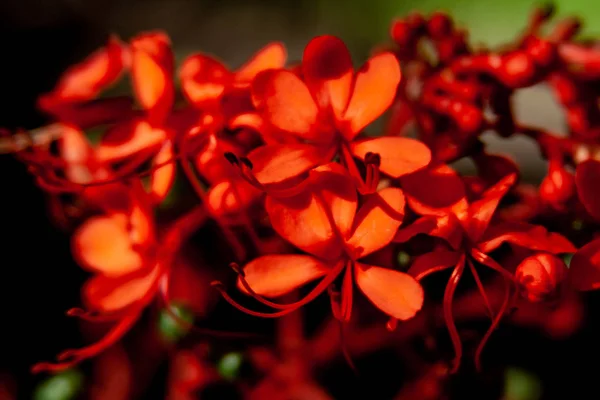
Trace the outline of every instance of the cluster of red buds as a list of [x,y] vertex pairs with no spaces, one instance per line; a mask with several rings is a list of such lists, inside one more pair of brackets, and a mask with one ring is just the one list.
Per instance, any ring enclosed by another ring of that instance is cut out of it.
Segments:
[[[445,270],[451,271],[443,297],[443,314],[456,354],[448,370],[458,370],[463,348],[455,320],[455,291],[465,272],[472,275],[490,324],[475,352],[476,365],[491,333],[526,302],[557,302],[568,292],[600,288],[600,239],[594,240],[592,228],[600,218],[600,200],[594,189],[600,178],[600,44],[576,41],[579,21],[567,18],[546,35],[540,32],[552,15],[552,8],[535,9],[525,32],[511,45],[499,50],[474,49],[449,16],[412,14],[391,24],[392,49],[379,49],[357,70],[343,41],[333,36],[318,36],[308,43],[299,64],[287,65],[284,45],[271,42],[235,71],[205,53],[188,56],[176,70],[168,36],[159,32],[146,32],[126,42],[115,37],[88,58],[68,69],[51,92],[40,96],[38,106],[56,122],[32,131],[19,131],[5,138],[0,146],[26,163],[41,188],[51,196],[53,215],[67,227],[76,226],[72,238],[74,259],[92,275],[82,289],[83,306],[67,313],[89,321],[111,322],[113,327],[98,343],[60,354],[56,363],[37,363],[34,371],[60,371],[98,354],[120,340],[157,298],[179,323],[190,325],[170,306],[174,296],[194,309],[199,293],[220,291],[221,298],[246,314],[274,319],[291,314],[321,295],[330,298],[332,320],[344,327],[354,327],[355,314],[386,316],[388,330],[400,329],[421,313],[428,296],[421,283],[428,275]],[[561,135],[517,121],[510,101],[517,90],[542,83],[550,86],[565,113],[569,135]],[[519,167],[506,156],[487,153],[480,135],[489,130],[504,138],[522,134],[533,139],[548,162],[548,174],[539,185],[521,182]],[[215,231],[205,237],[220,266],[186,264],[184,276],[179,269],[183,245],[194,233],[206,227]],[[131,79],[132,95],[111,98],[102,94],[126,75]],[[183,195],[170,200],[167,213],[163,206],[179,177],[198,200]],[[468,157],[478,168],[475,176],[462,176],[449,164]],[[385,113],[388,122],[381,135],[364,135],[364,129]],[[214,281],[189,278],[206,269]],[[230,265],[236,274],[213,273]],[[368,298],[373,307],[366,307],[357,296]],[[100,133],[99,140],[92,140],[90,132]],[[572,256],[567,267],[564,256]]]

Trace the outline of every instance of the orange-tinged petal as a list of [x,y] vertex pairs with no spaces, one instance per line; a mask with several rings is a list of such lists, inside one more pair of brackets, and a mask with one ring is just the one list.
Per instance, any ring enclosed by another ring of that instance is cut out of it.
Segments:
[[342,237],[348,237],[352,228],[357,206],[357,197],[356,188],[352,179],[341,165],[337,163],[330,163],[316,168],[310,172],[311,182],[311,189],[316,195],[320,196],[329,207],[333,219]]
[[242,154],[244,151],[242,147],[233,140],[229,140],[224,138],[218,138],[214,135],[210,135],[207,141],[207,145],[201,150],[197,154],[195,158],[195,166],[205,179],[212,183],[217,183],[230,178],[232,173],[238,173],[232,167],[225,157],[225,153],[230,152],[234,154]]
[[498,183],[486,190],[483,194],[481,199],[471,204],[469,208],[469,215],[466,221],[468,233],[472,240],[477,242],[485,232],[501,200],[516,181],[517,177],[515,173],[501,179]]
[[170,141],[165,141],[160,150],[153,159],[152,168],[154,169],[151,176],[151,193],[155,201],[158,202],[164,200],[173,185],[175,177],[175,163],[172,144]]
[[66,125],[61,125],[61,132],[59,144],[60,153],[67,166],[65,173],[69,180],[76,183],[90,183],[94,178],[94,163],[91,146],[82,132],[74,127]]
[[322,149],[316,146],[305,144],[297,144],[275,145],[263,145],[248,154],[248,158],[253,165],[252,171],[259,182],[263,184],[273,184],[282,182],[288,179],[294,178],[323,163],[325,155]]
[[354,88],[351,99],[344,114],[344,119],[347,126],[342,127],[344,135],[349,141],[355,136],[366,126],[383,114],[392,103],[396,94],[396,90],[401,78],[400,67],[396,58],[393,54],[387,52],[375,56],[369,60],[357,73]]
[[412,277],[405,273],[375,266],[370,266],[356,262],[355,275],[356,284],[370,301],[378,308],[387,314],[399,320],[407,320],[413,317],[421,309],[424,299],[424,293],[420,284]]
[[143,260],[140,254],[132,249],[132,245],[127,227],[127,218],[123,215],[110,217],[93,217],[87,220],[77,231],[73,237],[73,245],[74,253],[82,266],[88,269],[99,272],[107,276],[120,276],[137,270],[143,266]]
[[261,192],[242,179],[228,181],[230,180],[223,181],[213,186],[208,193],[208,205],[212,213],[216,215],[227,215],[237,213],[247,208],[253,202],[260,198]]
[[600,239],[597,239],[580,248],[573,256],[570,263],[568,275],[571,285],[578,290],[586,291],[591,290],[600,289]]
[[259,51],[244,65],[235,72],[235,81],[238,83],[244,83],[249,84],[256,76],[260,72],[270,69],[279,69],[284,67],[287,57],[287,53],[284,44],[279,42],[275,42],[269,44]]
[[443,164],[441,165],[427,168],[402,177],[400,181],[410,207],[417,213],[423,215],[432,215],[441,216],[453,211],[458,216],[466,214],[468,207],[464,185],[459,175],[449,166]]
[[566,238],[558,233],[550,232],[542,226],[530,224],[522,222],[506,222],[491,226],[487,229],[478,246],[482,252],[488,253],[494,250],[504,243],[508,243],[527,248],[532,250],[548,252],[553,254],[572,253],[576,251],[576,247]]
[[387,188],[371,195],[358,211],[354,223],[354,230],[352,236],[346,241],[357,253],[357,257],[362,257],[382,248],[392,241],[402,221],[404,214],[405,199],[401,190],[397,188]]
[[232,80],[232,73],[220,62],[208,56],[200,54],[196,54],[186,58],[181,67],[178,75],[182,85],[182,90],[184,94],[191,103],[195,105],[202,105],[207,102],[218,100]]
[[262,111],[264,119],[275,127],[286,132],[308,139],[318,139],[319,137],[315,131],[318,109],[305,83],[301,81],[299,77],[288,71],[278,70],[276,71],[269,71],[262,74],[256,85],[253,85],[253,98]]
[[597,186],[600,182],[600,162],[593,160],[588,160],[578,165],[576,171],[576,185],[579,198],[591,216],[600,221],[600,196],[598,196]]
[[103,48],[97,51],[80,63],[73,66],[66,71],[63,75],[55,88],[52,92],[40,97],[39,102],[40,108],[46,111],[50,111],[67,103],[88,101],[97,97],[102,90],[111,85],[119,78],[124,68],[125,60],[125,51],[121,42],[115,37],[111,37],[107,45]]
[[[315,279],[325,275],[330,270],[330,266],[312,257],[304,255],[267,255],[258,258],[250,262],[243,268],[245,279],[252,290],[258,294],[267,297],[276,297],[287,293]],[[239,278],[237,285],[242,292],[247,293]]]
[[104,162],[118,161],[137,153],[146,150],[151,152],[158,148],[168,136],[167,130],[157,128],[153,128],[148,121],[142,120],[135,120],[130,123],[117,125],[106,133],[102,139],[96,153],[98,160]]
[[164,33],[146,33],[138,36],[131,41],[132,69],[132,79],[137,98],[141,106],[148,111],[153,122],[159,124],[163,122],[171,108],[174,100],[174,88],[172,80],[173,68],[173,56],[171,51],[169,38]]
[[265,207],[270,219],[273,229],[281,236],[297,247],[320,258],[331,260],[338,258],[342,250],[340,239],[331,223],[329,205],[325,203],[323,199],[316,195],[311,191],[306,191],[295,196],[287,198],[275,198],[271,196],[267,196]]
[[341,119],[349,100],[353,77],[353,66],[350,54],[346,46],[341,39],[328,35],[322,35],[314,38],[309,42],[304,51],[302,63],[302,71],[304,80],[312,93],[320,109],[326,110],[331,107],[337,119]]
[[96,276],[86,282],[82,289],[83,298],[87,308],[107,313],[119,311],[136,303],[145,301],[152,295],[152,291],[156,288],[161,269],[157,265],[147,270],[137,271],[127,275],[118,277],[112,277],[101,275]]
[[421,169],[428,165],[431,160],[431,153],[428,147],[422,143],[414,139],[398,137],[378,137],[380,138],[370,139],[351,143],[351,149],[354,155],[363,159],[368,152],[379,154],[381,160],[380,169],[382,172],[395,178],[409,174]]

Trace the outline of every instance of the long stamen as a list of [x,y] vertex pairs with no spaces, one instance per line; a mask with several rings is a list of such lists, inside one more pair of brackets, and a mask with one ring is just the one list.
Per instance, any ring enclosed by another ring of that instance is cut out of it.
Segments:
[[204,328],[199,327],[192,323],[182,318],[172,307],[169,292],[169,277],[166,273],[163,277],[160,283],[160,297],[163,303],[163,308],[169,315],[173,319],[184,328],[195,333],[203,335],[220,337],[221,338],[250,338],[257,337],[260,335],[249,333],[243,333],[222,331]]
[[513,283],[515,279],[514,276],[508,271],[503,268],[503,267],[490,257],[479,250],[475,248],[471,248],[471,255],[474,259],[480,263],[489,267],[502,275],[507,279]]
[[228,295],[224,288],[224,285],[219,281],[213,281],[210,285],[216,288],[227,302],[241,311],[254,316],[266,318],[276,318],[287,314],[294,311],[304,305],[311,301],[319,295],[329,287],[337,277],[345,265],[342,263],[338,263],[335,268],[330,271],[317,285],[314,289],[309,292],[305,297],[300,300],[290,304],[286,309],[271,313],[258,312],[251,310],[240,304]]
[[117,320],[123,318],[123,314],[112,314],[104,315],[93,311],[85,310],[81,308],[70,308],[66,313],[67,316],[75,317],[91,322],[108,322]]
[[353,261],[348,261],[345,271],[342,284],[341,303],[341,316],[343,322],[347,322],[351,319],[353,300]]
[[263,304],[271,308],[283,310],[287,309],[291,306],[294,304],[282,304],[273,302],[267,299],[254,291],[249,284],[245,278],[245,275],[242,269],[235,263],[231,263],[230,266],[238,275],[239,278],[242,285],[254,299]]
[[462,356],[462,344],[454,320],[452,312],[452,304],[455,291],[464,271],[465,265],[465,256],[463,255],[454,269],[446,287],[444,295],[443,306],[444,316],[445,320],[455,352],[455,356],[453,362],[450,373],[454,373],[458,370]]
[[[226,239],[232,247],[236,256],[239,260],[243,259],[245,254],[245,249],[233,232],[224,222],[220,216],[216,215],[211,215],[212,217],[219,226],[224,234]],[[201,199],[202,204],[206,206],[208,202],[202,186],[191,166],[187,157],[184,157],[180,163],[185,174],[197,195]],[[186,135],[184,135],[179,150],[183,152],[186,140]]]
[[353,361],[348,348],[346,338],[345,340],[344,322],[338,321],[339,325],[340,343],[341,348],[344,358],[355,375],[358,376],[358,371]]
[[67,350],[61,353],[57,357],[58,363],[52,363],[44,362],[36,364],[31,369],[32,373],[38,373],[44,371],[51,371],[55,372],[64,370],[69,368],[85,359],[90,358],[98,354],[118,341],[134,324],[140,315],[140,310],[137,310],[127,315],[122,319],[101,339],[97,342],[84,348]]
[[505,293],[503,302],[496,316],[493,320],[491,325],[485,334],[477,348],[475,355],[475,365],[477,370],[480,371],[481,369],[481,354],[486,343],[491,335],[497,327],[507,310],[510,303],[510,296],[511,288],[510,281],[505,279],[504,281],[505,285]]
[[472,274],[476,282],[479,292],[482,297],[490,318],[494,319],[494,313],[492,308],[490,304],[484,287],[481,281],[478,273],[472,261],[469,258],[468,264]]

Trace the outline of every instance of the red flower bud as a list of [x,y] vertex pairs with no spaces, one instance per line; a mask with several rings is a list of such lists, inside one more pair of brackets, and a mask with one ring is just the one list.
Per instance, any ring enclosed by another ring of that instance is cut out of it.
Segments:
[[575,193],[575,183],[573,175],[560,166],[561,167],[551,167],[549,172],[540,185],[540,195],[543,200],[554,205],[562,205],[570,199]]
[[550,296],[556,293],[558,287],[565,277],[567,272],[567,268],[563,260],[553,255],[545,253],[539,253],[529,257],[522,261],[517,268],[515,274],[516,280],[521,288],[523,296],[530,301],[535,302],[541,301]]

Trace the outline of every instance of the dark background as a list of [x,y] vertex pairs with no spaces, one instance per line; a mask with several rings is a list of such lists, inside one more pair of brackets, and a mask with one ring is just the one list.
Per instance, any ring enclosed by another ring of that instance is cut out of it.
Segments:
[[[291,60],[297,60],[310,37],[324,32],[339,35],[347,42],[357,62],[362,61],[376,42],[387,41],[388,21],[413,9],[428,11],[440,8],[454,12],[459,22],[471,27],[473,40],[494,44],[510,40],[524,24],[533,2],[515,0],[491,3],[473,0],[456,3],[445,0],[429,1],[354,0],[342,3],[334,0],[259,1],[107,0],[3,0],[0,4],[0,126],[13,130],[20,127],[31,128],[45,124],[45,118],[34,109],[35,98],[41,93],[50,90],[63,69],[105,43],[108,33],[114,32],[126,39],[143,30],[164,29],[171,35],[178,62],[193,51],[213,53],[236,67],[271,39],[285,41]],[[20,396],[29,397],[28,392],[42,378],[30,376],[26,371],[36,361],[50,359],[59,351],[81,342],[75,322],[63,316],[65,310],[79,303],[79,286],[86,276],[71,258],[68,233],[60,230],[49,220],[44,197],[22,165],[10,156],[0,154],[0,208],[2,215],[0,226],[0,300],[4,313],[0,330],[0,371],[16,375]],[[487,351],[487,362],[518,366],[537,376],[543,388],[543,399],[600,398],[597,381],[600,371],[600,331],[595,320],[598,314],[599,294],[585,295],[589,313],[584,329],[569,339],[557,342],[519,328],[507,327],[497,332]],[[562,115],[543,87],[530,89],[518,99],[519,114],[527,121],[564,132]],[[481,399],[497,398],[502,389],[502,381],[465,372],[455,378],[451,386],[452,398],[463,399],[470,393]],[[534,177],[543,175],[543,165],[531,143],[512,140],[494,144],[496,149],[510,152]],[[597,35],[600,30],[600,4],[593,0],[563,1],[558,8],[562,13],[586,16],[587,35]],[[390,365],[389,377],[395,376]]]

